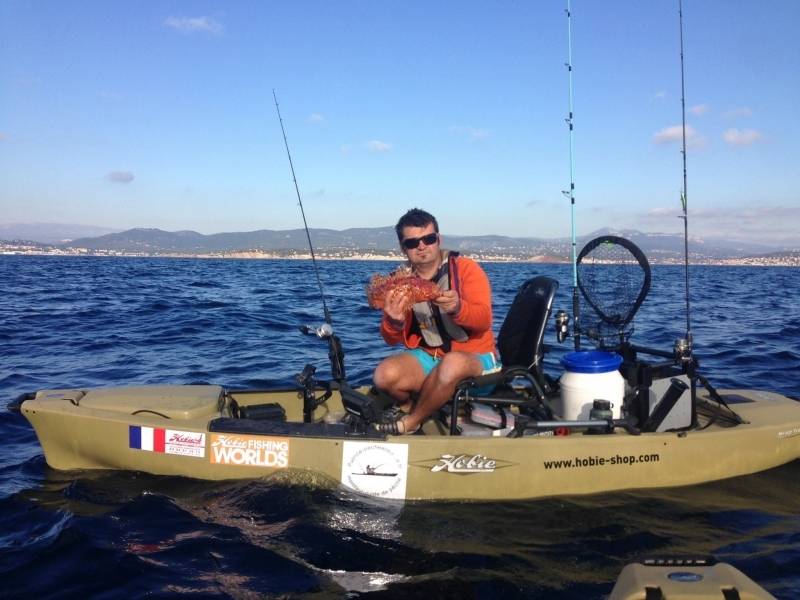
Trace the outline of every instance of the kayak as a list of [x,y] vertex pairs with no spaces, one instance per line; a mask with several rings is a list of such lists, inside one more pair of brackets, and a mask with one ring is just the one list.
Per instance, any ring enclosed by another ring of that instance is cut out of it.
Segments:
[[321,486],[343,486],[367,495],[393,499],[498,501],[643,488],[682,486],[744,475],[783,465],[800,457],[800,402],[766,391],[734,390],[718,392],[744,421],[735,425],[720,417],[720,409],[706,393],[696,399],[701,417],[695,430],[633,433],[617,426],[611,432],[593,433],[586,426],[564,431],[551,427],[536,428],[513,438],[504,430],[461,420],[461,435],[451,435],[447,424],[434,418],[425,423],[420,434],[404,436],[383,435],[349,418],[342,395],[378,399],[374,391],[367,388],[318,390],[330,396],[312,411],[309,421],[304,420],[302,399],[296,389],[235,391],[212,385],[183,385],[39,391],[19,402],[19,410],[33,425],[49,465],[55,469],[114,469],[211,480],[267,478]]
[[727,563],[717,562],[713,559],[677,558],[653,558],[630,564],[623,569],[608,600],[625,600],[668,599],[672,600],[706,598],[765,600],[771,600],[775,597],[739,570]]

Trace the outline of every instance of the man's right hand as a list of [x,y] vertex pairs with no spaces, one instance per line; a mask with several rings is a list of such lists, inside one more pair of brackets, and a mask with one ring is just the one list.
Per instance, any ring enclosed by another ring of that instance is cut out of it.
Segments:
[[384,305],[384,312],[390,321],[399,328],[403,326],[408,308],[408,301],[405,294],[400,289],[393,289],[387,293]]

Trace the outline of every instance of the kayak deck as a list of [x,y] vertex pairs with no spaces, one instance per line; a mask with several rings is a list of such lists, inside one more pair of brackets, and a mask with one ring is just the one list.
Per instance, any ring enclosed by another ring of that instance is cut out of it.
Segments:
[[[338,389],[313,411],[311,422],[303,422],[303,403],[296,390],[230,391],[218,386],[149,386],[82,390],[46,390],[23,402],[20,409],[33,425],[50,466],[57,469],[120,469],[212,480],[279,477],[283,481],[314,479],[319,486],[343,485],[361,493],[385,498],[440,500],[503,500],[692,484],[752,473],[784,464],[800,457],[800,403],[779,394],[746,389],[719,392],[745,422],[734,425],[707,395],[698,395],[698,429],[634,435],[619,428],[608,434],[590,434],[580,430],[561,436],[547,430],[516,438],[496,436],[496,430],[485,426],[482,435],[449,435],[449,427],[434,418],[425,423],[422,435],[388,436],[349,424]],[[247,419],[233,413],[266,407],[279,418]]]

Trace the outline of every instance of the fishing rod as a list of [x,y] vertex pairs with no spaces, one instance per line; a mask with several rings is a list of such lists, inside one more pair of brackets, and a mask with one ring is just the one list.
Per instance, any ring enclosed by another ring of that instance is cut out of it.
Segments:
[[686,325],[686,341],[690,355],[693,344],[690,317],[689,269],[688,236],[687,188],[687,160],[686,137],[685,94],[684,55],[682,9],[682,0],[678,0],[679,10],[680,45],[681,87],[682,129],[682,152],[683,174],[683,186],[681,194],[682,215],[678,217],[683,219],[684,227],[684,261],[685,283]]
[[326,303],[324,291],[309,230],[299,189],[287,138],[276,95],[274,88],[272,91],[277,114],[278,116],[288,158],[298,201],[311,256],[313,266],[320,293],[324,314],[324,319],[327,324],[332,325],[331,317]]
[[571,254],[573,277],[572,299],[573,305],[573,333],[575,350],[580,350],[580,314],[577,272],[577,253],[575,215],[575,196],[574,171],[573,110],[573,81],[571,19],[571,1],[567,0],[566,12],[568,29],[568,61],[565,65],[568,71],[569,91],[569,109],[566,121],[569,131],[570,182],[569,190],[562,192],[570,199],[571,211]]
[[[329,342],[329,356],[331,360],[332,376],[337,380],[343,381],[345,377],[345,372],[343,359],[344,355],[339,338],[334,333],[331,316],[326,301],[322,282],[307,222],[285,130],[275,90],[273,88],[272,92],[288,158],[305,231],[323,308],[324,316],[324,324],[318,328],[310,326],[301,326],[300,330],[304,333],[309,334],[313,333]],[[298,381],[302,383],[310,381],[313,375],[313,369],[308,373],[308,365],[302,374],[298,375]]]

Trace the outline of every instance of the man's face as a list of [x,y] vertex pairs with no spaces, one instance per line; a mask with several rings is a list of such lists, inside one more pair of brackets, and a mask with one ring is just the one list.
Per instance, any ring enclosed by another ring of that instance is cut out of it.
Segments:
[[409,226],[403,228],[403,239],[401,242],[401,247],[411,263],[416,266],[420,266],[438,261],[439,255],[439,237],[432,222],[424,227],[413,227]]

